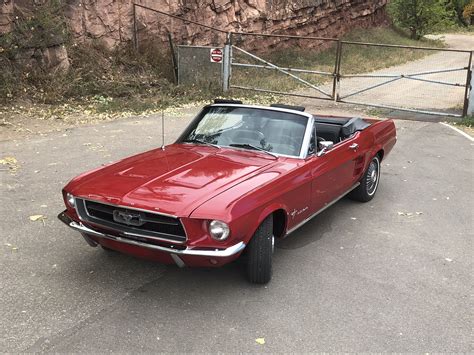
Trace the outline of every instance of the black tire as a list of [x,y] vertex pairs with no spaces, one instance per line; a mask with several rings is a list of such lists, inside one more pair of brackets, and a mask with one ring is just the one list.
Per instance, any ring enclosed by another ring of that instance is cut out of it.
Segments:
[[380,176],[380,158],[377,154],[371,161],[366,171],[359,182],[361,184],[355,189],[349,193],[348,197],[354,200],[362,202],[367,202],[373,199],[377,190],[379,184]]
[[266,284],[271,280],[272,274],[272,259],[274,238],[273,235],[273,216],[269,215],[260,225],[253,236],[247,247],[247,275],[248,279],[251,283],[262,284]]

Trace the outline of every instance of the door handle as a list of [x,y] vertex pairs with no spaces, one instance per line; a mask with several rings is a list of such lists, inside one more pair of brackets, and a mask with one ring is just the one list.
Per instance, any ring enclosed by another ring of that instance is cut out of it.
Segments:
[[356,143],[354,143],[350,145],[349,148],[354,150],[358,150],[356,149],[360,146]]

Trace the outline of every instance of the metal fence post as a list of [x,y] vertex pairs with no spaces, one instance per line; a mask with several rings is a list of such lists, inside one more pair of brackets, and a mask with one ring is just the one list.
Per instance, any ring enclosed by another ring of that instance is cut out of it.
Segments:
[[332,98],[333,98],[336,103],[338,100],[339,92],[338,88],[340,79],[340,64],[341,54],[342,44],[340,40],[338,40],[337,43],[336,54],[334,71],[333,86]]
[[465,99],[463,111],[463,117],[465,117],[469,115],[474,115],[474,78],[472,74],[472,60],[473,52],[471,52],[469,60],[467,78],[466,84]]
[[223,68],[222,71],[223,91],[226,92],[229,90],[230,77],[231,71],[231,38],[232,34],[228,32],[226,43],[224,47],[223,65],[222,63]]

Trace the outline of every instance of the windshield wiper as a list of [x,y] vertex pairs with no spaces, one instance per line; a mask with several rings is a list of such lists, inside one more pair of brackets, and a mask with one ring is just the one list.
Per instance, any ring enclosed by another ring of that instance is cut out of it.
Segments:
[[185,139],[187,140],[183,140],[183,142],[190,143],[195,143],[205,145],[211,146],[216,148],[220,149],[220,146],[212,143],[207,142],[197,139]]
[[277,155],[266,150],[262,148],[251,144],[245,143],[235,143],[228,145],[232,147],[237,147],[249,149],[256,150],[266,153],[272,156],[273,157],[278,158],[278,156]]

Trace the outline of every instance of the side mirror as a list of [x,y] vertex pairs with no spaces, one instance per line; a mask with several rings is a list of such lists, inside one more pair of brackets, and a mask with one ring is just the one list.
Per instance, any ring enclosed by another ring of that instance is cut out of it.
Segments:
[[318,158],[319,157],[323,155],[327,152],[333,148],[334,144],[332,141],[322,141],[318,143],[321,149],[317,154]]

